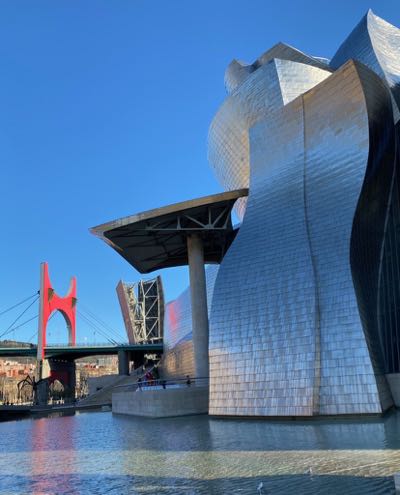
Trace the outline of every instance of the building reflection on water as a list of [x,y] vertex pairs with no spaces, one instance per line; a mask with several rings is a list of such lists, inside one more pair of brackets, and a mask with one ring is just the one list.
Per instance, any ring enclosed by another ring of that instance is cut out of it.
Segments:
[[[32,493],[36,495],[50,494],[73,495],[92,493],[105,494],[201,494],[254,493],[259,483],[263,482],[266,493],[297,495],[313,493],[378,494],[394,493],[393,473],[400,470],[400,412],[395,412],[382,419],[354,420],[295,421],[279,422],[260,420],[222,420],[201,416],[155,420],[118,416],[107,413],[89,413],[70,416],[0,423],[0,494]],[[313,473],[312,477],[307,473],[311,466]]]
[[74,416],[66,415],[62,417],[62,428],[59,422],[53,421],[49,418],[41,418],[31,421],[32,426],[29,438],[31,454],[30,459],[31,463],[30,470],[30,475],[32,480],[31,491],[32,495],[54,494],[59,490],[68,487],[68,495],[79,495],[81,492],[74,489],[75,484],[72,479],[77,471],[76,456],[76,452],[73,440],[74,436],[75,425]]

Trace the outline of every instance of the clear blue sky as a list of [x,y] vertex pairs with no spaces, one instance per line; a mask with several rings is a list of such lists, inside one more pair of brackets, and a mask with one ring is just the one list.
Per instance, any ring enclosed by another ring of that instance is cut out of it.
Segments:
[[[223,77],[226,66],[234,57],[251,62],[278,41],[286,42],[311,55],[331,57],[339,45],[370,7],[378,15],[400,27],[399,0],[337,0],[333,1],[201,0],[79,0],[3,0],[0,5],[0,48],[1,58],[0,127],[2,239],[1,246],[1,310],[38,290],[39,264],[45,260],[49,262],[51,277],[56,290],[62,295],[67,289],[70,275],[77,275],[79,303],[124,332],[115,290],[118,280],[135,281],[141,276],[110,248],[88,233],[89,227],[123,216],[167,204],[221,191],[207,163],[206,140],[209,123],[225,96]],[[167,300],[175,297],[187,286],[187,270],[183,268],[163,271]],[[54,318],[50,329],[54,339],[67,340],[61,319]],[[78,340],[93,339],[92,331],[78,320]],[[27,338],[36,330],[36,321],[15,333],[15,338]],[[6,328],[18,312],[0,318],[0,329]]]

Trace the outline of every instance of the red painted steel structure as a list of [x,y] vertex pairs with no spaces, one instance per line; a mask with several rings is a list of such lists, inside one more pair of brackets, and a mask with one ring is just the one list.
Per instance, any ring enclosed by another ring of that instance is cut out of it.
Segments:
[[38,346],[37,360],[43,360],[45,356],[44,352],[46,345],[46,330],[48,321],[51,315],[55,311],[60,311],[64,317],[67,325],[69,336],[69,345],[76,345],[76,304],[77,300],[76,295],[76,278],[72,277],[68,294],[64,297],[58,296],[55,292],[50,281],[47,262],[42,262],[41,267],[40,296],[39,313]]

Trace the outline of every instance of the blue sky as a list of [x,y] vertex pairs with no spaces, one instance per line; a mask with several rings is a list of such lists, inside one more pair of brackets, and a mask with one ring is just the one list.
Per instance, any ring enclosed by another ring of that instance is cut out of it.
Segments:
[[[222,191],[207,163],[206,142],[210,121],[225,97],[223,78],[226,66],[234,57],[251,62],[278,41],[286,42],[311,55],[331,57],[340,44],[369,8],[393,24],[400,26],[399,0],[305,1],[283,0],[276,2],[256,0],[185,0],[82,0],[75,2],[68,0],[4,0],[0,4],[1,91],[0,96],[0,151],[3,174],[0,189],[2,220],[0,311],[38,290],[40,261],[48,261],[54,287],[61,295],[68,289],[70,275],[77,275],[79,304],[91,310],[123,334],[123,325],[115,292],[117,280],[135,281],[141,276],[110,248],[88,233],[89,227],[123,216],[171,203]],[[167,299],[175,298],[187,285],[187,268],[164,270],[163,277]],[[55,317],[50,326],[51,340],[67,340],[62,319]],[[103,340],[78,319],[78,340]],[[10,336],[21,339],[31,336],[37,327],[35,320]],[[18,314],[17,310],[0,318],[0,330],[6,328]],[[35,316],[34,305],[26,316]]]

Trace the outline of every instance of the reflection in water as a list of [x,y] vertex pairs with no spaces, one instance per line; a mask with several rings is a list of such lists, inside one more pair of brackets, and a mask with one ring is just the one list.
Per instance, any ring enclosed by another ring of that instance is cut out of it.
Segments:
[[[73,495],[77,495],[81,493],[73,489],[74,484],[72,479],[70,480],[66,476],[59,477],[57,472],[52,471],[53,461],[49,458],[47,449],[50,438],[56,439],[56,443],[63,446],[62,454],[57,462],[63,464],[63,470],[60,474],[67,472],[74,473],[75,469],[75,453],[72,434],[74,429],[73,416],[59,416],[63,418],[62,427],[57,423],[46,418],[41,418],[31,422],[31,433],[29,437],[31,454],[30,458],[31,464],[30,477],[32,481],[30,492],[34,495],[52,494],[55,493],[55,487],[61,483],[68,488],[68,494]],[[43,475],[43,471],[47,472],[51,469],[52,478]],[[57,449],[52,453],[56,458],[60,453]]]
[[67,417],[45,418],[0,424],[0,494],[77,495],[90,493],[123,495],[128,494],[257,494],[257,486],[262,480],[265,493],[276,494],[394,494],[393,473],[400,471],[400,412],[396,412],[382,419],[337,421],[275,422],[263,420],[216,420],[204,416],[155,420],[118,416],[113,416],[109,413],[88,413]]

